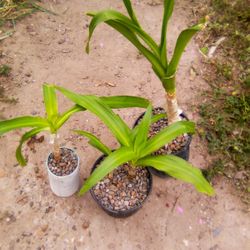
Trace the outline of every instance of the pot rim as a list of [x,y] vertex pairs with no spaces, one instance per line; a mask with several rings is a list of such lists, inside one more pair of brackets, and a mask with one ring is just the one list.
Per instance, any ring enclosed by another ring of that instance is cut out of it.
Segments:
[[77,157],[77,166],[74,170],[73,172],[68,175],[60,176],[56,175],[49,169],[48,165],[48,161],[50,156],[53,152],[50,152],[47,157],[45,161],[45,164],[48,172],[53,175],[53,176],[58,178],[61,179],[63,178],[72,176],[79,168],[80,163],[80,159],[77,153],[76,154],[76,150],[66,147],[60,147],[60,149],[68,149],[72,151]]
[[[140,205],[138,205],[126,210],[118,210],[116,211],[108,208],[103,205],[102,206],[101,200],[98,199],[93,190],[94,186],[90,189],[90,193],[92,197],[103,210],[110,215],[114,217],[120,218],[124,218],[129,216],[133,214],[139,210],[141,208],[148,198],[152,190],[153,182],[153,178],[151,173],[148,168],[149,167],[145,167],[148,173],[148,177],[149,181],[147,189],[147,194],[146,198],[142,201]],[[96,169],[98,164],[107,156],[105,155],[101,155],[95,162],[93,166],[92,165],[91,173]]]

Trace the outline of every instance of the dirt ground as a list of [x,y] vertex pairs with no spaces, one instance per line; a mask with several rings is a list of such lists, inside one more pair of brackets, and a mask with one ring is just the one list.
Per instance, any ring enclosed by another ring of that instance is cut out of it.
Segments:
[[[196,192],[193,187],[173,179],[164,180],[154,176],[153,191],[149,199],[140,211],[131,217],[124,219],[116,219],[107,215],[98,207],[89,194],[82,197],[58,198],[50,191],[44,161],[49,151],[48,134],[44,142],[35,145],[36,153],[32,153],[26,146],[25,151],[29,158],[28,167],[22,168],[16,164],[15,151],[21,132],[16,130],[0,138],[0,189],[1,193],[0,210],[0,249],[59,249],[86,249],[156,250],[160,249],[179,250],[185,249],[218,250],[243,250],[250,249],[250,226],[249,211],[240,201],[225,179],[216,179],[213,184],[217,195],[210,198]],[[148,62],[139,56],[136,50],[120,35],[104,25],[100,26],[92,39],[90,55],[85,54],[83,45],[87,35],[88,18],[83,14],[87,11],[112,7],[124,11],[121,1],[109,0],[102,1],[96,0],[77,0],[67,1],[46,1],[49,8],[61,15],[55,16],[40,12],[17,23],[15,34],[1,43],[2,57],[0,62],[12,66],[11,76],[2,82],[5,88],[5,94],[18,100],[17,104],[0,102],[0,114],[3,119],[25,114],[44,115],[42,96],[42,82],[56,83],[79,93],[103,95],[140,95],[148,98],[157,106],[164,106],[164,92],[159,81],[154,75]],[[117,146],[106,127],[97,119],[86,112],[73,116],[60,131],[60,144],[76,148],[81,160],[81,181],[88,176],[92,165],[99,155],[97,151],[88,146],[85,140],[73,134],[70,129],[86,129],[98,135],[112,147]],[[197,120],[198,115],[193,107],[199,102],[199,92],[207,86],[201,79],[202,69],[200,65],[200,55],[196,44],[191,43],[182,59],[178,74],[178,94],[179,104],[191,119]],[[162,4],[153,5],[153,0],[134,1],[138,16],[144,27],[158,40],[160,35],[160,24],[162,13]],[[171,52],[178,34],[192,18],[191,0],[178,0],[170,25],[168,38]],[[210,159],[206,152],[206,146],[201,143],[196,135],[191,146],[191,163],[204,169],[208,166]],[[118,112],[131,124],[142,111],[138,109],[126,109]],[[72,104],[59,95],[60,110],[64,110]],[[191,67],[195,68],[196,74],[190,74]]]

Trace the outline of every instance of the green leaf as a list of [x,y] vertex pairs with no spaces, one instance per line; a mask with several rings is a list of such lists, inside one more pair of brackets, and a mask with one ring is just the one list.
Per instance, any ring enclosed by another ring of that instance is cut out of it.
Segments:
[[198,191],[202,193],[204,193],[208,195],[213,195],[214,191],[210,184],[209,184],[203,176],[201,172],[198,168],[195,168],[190,164],[184,160],[178,157],[171,155],[166,155],[164,156],[149,156],[139,160],[137,164],[144,166],[150,166],[155,168],[158,170],[163,171],[168,174],[176,178],[192,184],[193,184]]
[[13,119],[2,121],[0,121],[0,135],[12,130],[25,127],[45,127],[49,126],[47,120],[40,117],[24,116],[22,117],[18,117]]
[[195,131],[195,126],[193,122],[187,121],[179,121],[175,123],[170,125],[162,130],[148,141],[142,153],[141,157],[143,157],[152,153],[156,151],[160,148],[166,144],[170,142],[178,136],[187,133],[194,133]]
[[140,155],[141,151],[143,151],[147,141],[149,130],[151,124],[152,112],[152,107],[153,106],[149,105],[145,114],[140,122],[137,126],[135,137],[134,146],[134,151],[138,154],[136,155]]
[[165,75],[165,69],[162,64],[159,58],[159,57],[156,56],[150,51],[142,45],[135,34],[125,26],[115,22],[111,21],[109,21],[105,22],[119,32],[126,38],[138,49],[140,53],[144,55],[146,59],[150,62],[154,71],[160,79]]
[[58,114],[58,108],[57,99],[55,91],[54,86],[48,84],[44,84],[43,87],[44,102],[46,109],[47,116],[49,121],[53,123],[56,118],[57,118]]
[[[134,96],[111,96],[107,97],[100,97],[101,100],[112,109],[116,109],[132,107],[138,107],[145,108],[149,105],[149,101],[143,98]],[[58,117],[56,123],[55,121],[55,125],[56,129],[59,129],[74,113],[82,111],[83,111],[87,110],[81,106],[77,105],[74,105],[73,107],[68,110]]]
[[151,120],[151,124],[152,124],[160,120],[161,119],[166,118],[166,114],[164,113],[160,114],[157,114],[153,116]]
[[162,25],[161,35],[160,52],[161,59],[164,66],[167,67],[167,32],[167,28],[168,22],[172,15],[174,6],[174,0],[164,0],[164,9]]
[[66,111],[61,115],[58,117],[55,123],[55,127],[57,131],[72,115],[77,112],[83,111],[87,110],[86,109],[78,105],[74,105],[73,107]]
[[89,141],[88,143],[94,147],[99,150],[106,155],[112,154],[111,153],[112,151],[104,144],[95,136],[92,134],[88,132],[80,130],[74,130],[74,132],[78,133],[78,134],[86,137],[90,140]]
[[149,104],[149,101],[146,99],[140,97],[132,96],[110,96],[108,97],[100,97],[101,100],[112,109],[126,108],[130,107],[134,107],[147,108]]
[[85,182],[83,186],[79,192],[80,195],[82,195],[86,192],[101,180],[109,173],[119,166],[135,158],[135,153],[134,153],[132,148],[124,147],[121,148],[113,152],[101,162],[101,163],[94,171],[90,176]]
[[193,36],[199,31],[203,29],[206,25],[206,20],[205,18],[202,22],[187,29],[182,31],[179,36],[177,40],[176,45],[174,51],[174,53],[170,62],[169,65],[167,72],[167,76],[169,76],[174,75],[176,71],[181,57],[187,45]]
[[85,108],[96,115],[104,122],[114,135],[117,139],[121,145],[129,146],[131,143],[130,135],[131,131],[125,122],[108,107],[105,103],[101,101],[101,99],[95,96],[85,96],[79,95],[59,86],[55,86],[56,90],[57,89],[68,98],[72,101],[81,106]]
[[45,130],[49,130],[49,127],[44,127],[40,128],[36,128],[31,130],[23,135],[19,143],[19,145],[16,150],[16,158],[18,162],[21,166],[25,166],[27,163],[23,155],[22,154],[22,146],[25,141],[26,143],[26,141],[40,132]]
[[132,7],[131,2],[130,0],[123,0],[123,2],[125,6],[130,17],[134,24],[140,27],[140,25],[137,19]]
[[111,22],[122,26],[129,30],[129,31],[135,35],[136,33],[147,45],[152,51],[155,56],[159,56],[159,49],[157,45],[153,39],[140,27],[134,23],[127,17],[121,13],[114,10],[104,10],[97,13],[88,13],[89,16],[93,16],[89,26],[89,36],[87,42],[86,48],[86,52],[89,53],[89,43],[93,34],[94,31],[98,24],[102,23],[104,22],[108,24]]
[[[158,114],[154,115],[151,119],[151,122],[150,123],[152,124],[156,122],[161,119],[166,117],[166,114],[164,113],[160,114]],[[138,130],[138,125],[134,127],[132,131],[132,138],[135,138],[136,134],[137,136]]]

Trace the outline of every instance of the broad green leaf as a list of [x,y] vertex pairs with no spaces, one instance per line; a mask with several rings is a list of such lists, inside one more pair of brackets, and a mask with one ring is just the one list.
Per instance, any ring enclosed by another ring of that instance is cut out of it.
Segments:
[[151,120],[151,124],[152,124],[160,120],[161,119],[166,118],[166,114],[162,113],[163,114],[157,114],[153,116]]
[[58,107],[56,93],[54,87],[54,86],[48,84],[44,84],[43,86],[43,90],[44,102],[48,119],[49,121],[53,123],[56,118],[57,118],[58,114]]
[[25,141],[26,143],[26,141],[40,132],[45,130],[49,130],[51,128],[47,127],[43,127],[41,128],[36,128],[31,130],[23,135],[19,143],[19,145],[16,150],[16,158],[18,162],[21,166],[25,166],[27,163],[25,159],[22,154],[22,146]]
[[94,31],[98,24],[103,23],[103,22],[108,23],[111,21],[118,24],[123,26],[130,30],[133,34],[137,34],[149,47],[152,51],[155,56],[159,56],[159,49],[157,45],[153,39],[141,28],[137,25],[133,23],[130,19],[121,13],[114,10],[104,10],[97,13],[88,13],[88,15],[93,17],[90,23],[89,28],[89,36],[87,41],[86,52],[89,53],[89,43],[93,34]]
[[165,69],[162,64],[159,58],[157,57],[150,51],[142,45],[135,34],[129,29],[126,26],[122,25],[119,23],[111,21],[107,21],[106,23],[122,34],[125,37],[139,50],[151,64],[154,71],[160,79],[165,75]]
[[149,101],[146,99],[140,97],[132,96],[110,96],[108,97],[100,97],[101,100],[112,109],[126,108],[130,107],[134,107],[147,108],[149,104]]
[[[149,105],[149,101],[143,98],[134,96],[112,96],[108,97],[100,97],[101,100],[112,109],[116,109],[132,107],[138,107],[145,108]],[[74,105],[74,106],[59,116],[55,124],[56,129],[59,129],[74,113],[82,111],[83,111],[87,110],[81,106],[77,105]]]
[[146,112],[143,117],[139,124],[138,123],[137,128],[135,136],[134,146],[134,150],[139,156],[142,150],[143,151],[144,148],[148,138],[149,129],[151,124],[152,112],[152,107],[150,104]]
[[129,146],[131,143],[130,134],[131,132],[129,128],[125,122],[108,107],[105,103],[101,101],[101,99],[95,96],[85,96],[79,95],[59,86],[55,86],[56,90],[57,89],[68,98],[72,101],[81,106],[93,113],[103,121],[111,131],[117,139],[121,145]]
[[79,192],[80,195],[82,195],[86,192],[101,180],[109,173],[119,166],[135,158],[135,153],[134,153],[132,148],[124,147],[121,148],[113,152],[102,161],[100,165],[99,165],[85,182],[83,186]]
[[174,51],[174,53],[170,62],[169,65],[167,72],[167,76],[169,76],[174,75],[176,71],[181,57],[187,45],[193,36],[199,31],[203,29],[206,25],[206,20],[205,18],[202,22],[187,29],[182,31],[179,36],[177,40],[176,45]]
[[95,136],[92,134],[88,132],[80,130],[74,130],[74,132],[78,133],[78,134],[86,137],[90,140],[89,141],[88,143],[94,147],[99,150],[106,155],[112,154],[111,153],[112,151],[104,144]]
[[130,17],[134,24],[135,24],[140,27],[140,25],[137,19],[132,7],[131,2],[130,0],[123,0],[125,6]]
[[168,174],[176,178],[192,184],[193,184],[198,191],[202,193],[204,193],[208,195],[213,195],[214,191],[210,184],[209,184],[203,176],[201,172],[198,168],[195,168],[190,164],[184,160],[178,157],[171,155],[167,155],[163,156],[149,156],[139,160],[137,163],[139,165],[146,166],[150,166],[155,168],[158,170],[163,171]]
[[[150,123],[152,124],[156,122],[161,119],[166,117],[166,114],[156,114],[158,115],[154,115],[151,119],[151,122]],[[136,134],[137,136],[138,130],[138,125],[134,127],[132,131],[132,138],[135,138]]]
[[55,123],[55,127],[57,131],[72,115],[77,112],[83,111],[87,110],[86,109],[78,105],[74,105],[73,107],[66,111],[61,115],[58,117]]
[[170,125],[162,130],[153,137],[149,139],[142,153],[141,157],[143,157],[152,153],[156,151],[160,148],[166,144],[170,142],[178,136],[187,133],[194,133],[195,131],[195,126],[193,122],[187,121],[180,121]]
[[45,127],[49,126],[47,120],[40,117],[24,116],[22,117],[18,117],[13,119],[2,121],[0,121],[0,135],[1,135],[9,131],[20,128],[29,127]]
[[161,59],[164,66],[167,67],[167,30],[168,22],[171,16],[172,16],[174,4],[174,0],[164,0],[164,9],[162,25],[161,36],[160,51],[161,55]]

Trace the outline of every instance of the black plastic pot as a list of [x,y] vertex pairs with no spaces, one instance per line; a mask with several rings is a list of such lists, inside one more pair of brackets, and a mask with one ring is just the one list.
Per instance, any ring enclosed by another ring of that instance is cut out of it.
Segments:
[[[174,152],[171,154],[177,156],[183,159],[188,161],[189,159],[190,144],[191,144],[192,137],[189,133],[188,135],[188,139],[186,145],[179,150],[180,151]],[[165,178],[172,177],[170,176],[164,172],[151,167],[149,167],[149,171],[153,174],[157,176],[163,178]],[[133,127],[135,127],[143,117],[145,113],[145,112],[139,116],[135,122]],[[185,113],[181,113],[180,116],[183,120],[189,120]],[[159,107],[155,108],[158,109],[164,110],[163,108]]]
[[[90,190],[91,195],[93,198],[102,209],[109,215],[116,218],[125,218],[130,216],[137,212],[143,205],[146,200],[151,192],[152,188],[152,176],[148,168],[146,168],[148,172],[148,176],[149,180],[147,190],[147,196],[143,202],[139,205],[127,210],[123,211],[115,211],[108,208],[104,206],[103,205],[99,199],[97,197],[94,192],[93,188],[91,189]],[[91,174],[94,171],[103,160],[103,159],[107,156],[103,155],[97,159],[93,166],[91,170]]]

